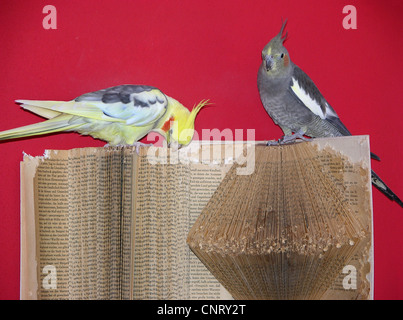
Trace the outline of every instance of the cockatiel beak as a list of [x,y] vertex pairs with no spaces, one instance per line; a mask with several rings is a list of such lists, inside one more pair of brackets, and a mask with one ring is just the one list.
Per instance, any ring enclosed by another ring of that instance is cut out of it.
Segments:
[[273,56],[269,55],[266,55],[264,58],[265,63],[266,71],[270,71],[272,68],[274,63]]

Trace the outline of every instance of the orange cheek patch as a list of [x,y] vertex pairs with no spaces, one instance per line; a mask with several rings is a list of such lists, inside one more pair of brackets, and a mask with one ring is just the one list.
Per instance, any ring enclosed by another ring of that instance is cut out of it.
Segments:
[[171,121],[174,121],[175,120],[173,116],[171,116],[163,125],[161,129],[162,131],[166,132],[170,129],[171,125]]
[[289,64],[290,60],[289,61],[289,57],[290,56],[286,55],[284,57],[284,65],[286,68]]

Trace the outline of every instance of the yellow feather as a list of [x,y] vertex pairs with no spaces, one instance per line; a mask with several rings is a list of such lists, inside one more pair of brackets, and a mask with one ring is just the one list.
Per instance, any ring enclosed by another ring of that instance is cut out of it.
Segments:
[[92,119],[97,120],[117,122],[125,122],[125,120],[117,118],[113,118],[108,116],[103,113],[102,109],[97,106],[96,102],[91,102],[87,101],[77,102],[73,100],[71,101],[52,101],[20,100],[16,100],[17,103],[21,103],[32,106],[47,109],[61,113],[69,114]]
[[0,140],[13,139],[25,137],[30,136],[40,135],[65,131],[71,130],[76,128],[82,125],[82,122],[77,122],[73,124],[69,123],[72,117],[71,115],[61,115],[52,119],[45,121],[21,127],[0,132]]
[[[194,121],[201,108],[208,104],[208,101],[202,101],[190,111],[176,100],[167,96],[156,89],[149,92],[140,92],[137,98],[148,107],[128,105],[119,102],[106,104],[101,101],[84,100],[80,101],[51,101],[29,100],[16,100],[23,108],[50,120],[0,132],[0,140],[18,138],[64,131],[73,131],[106,141],[111,145],[131,145],[138,141],[152,131],[156,131],[162,134],[169,142],[174,141],[181,145],[187,145],[192,140],[194,133]],[[175,120],[175,125],[171,127],[171,120]]]
[[[209,104],[208,100],[204,100],[202,101],[190,111],[180,103],[171,97],[167,97],[168,99],[168,109],[164,117],[160,119],[156,126],[153,130],[164,135],[169,143],[176,142],[181,145],[188,145],[193,138],[194,132],[194,125],[195,119],[199,111],[205,106]],[[169,119],[173,119],[174,121],[173,125],[168,132],[163,132],[165,131],[160,129],[165,126],[167,122],[172,121]]]
[[61,114],[60,112],[55,111],[48,109],[34,106],[23,104],[22,107],[23,108],[47,119],[51,119]]

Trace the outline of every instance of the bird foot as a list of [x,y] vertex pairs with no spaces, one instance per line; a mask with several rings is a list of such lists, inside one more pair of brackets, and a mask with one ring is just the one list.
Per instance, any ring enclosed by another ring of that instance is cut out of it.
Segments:
[[[140,142],[135,142],[130,146],[134,146],[136,148],[136,152],[139,156],[140,148],[141,147],[153,146],[153,144],[147,144]],[[121,147],[128,146],[124,144],[112,145],[108,143],[104,145],[105,148],[110,147]]]
[[304,141],[310,141],[313,139],[305,137],[303,133],[301,132],[297,132],[293,134],[288,136],[288,135],[283,136],[282,138],[276,141],[269,141],[267,142],[267,146],[276,146],[280,145],[293,143],[296,142],[297,139],[300,139]]
[[279,141],[280,144],[287,144],[295,142],[298,139],[300,139],[304,141],[311,141],[312,139],[313,138],[309,138],[305,137],[303,133],[301,132],[296,132],[296,133],[289,136],[283,136]]
[[266,143],[267,146],[276,146],[280,145],[280,141],[281,139],[277,140],[271,140]]
[[141,147],[153,146],[153,144],[147,144],[140,142],[135,142],[131,145],[136,147],[136,152],[139,156],[140,148]]

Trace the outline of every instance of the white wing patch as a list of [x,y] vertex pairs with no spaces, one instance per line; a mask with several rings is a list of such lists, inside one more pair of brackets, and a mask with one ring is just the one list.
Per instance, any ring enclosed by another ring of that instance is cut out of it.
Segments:
[[326,102],[325,106],[326,108],[326,115],[330,115],[331,116],[339,118],[338,117],[338,116],[332,107]]
[[133,109],[133,114],[130,118],[126,120],[126,124],[128,125],[132,125],[141,126],[150,124],[156,121],[165,113],[165,109],[164,105],[155,105],[148,107],[132,107]]
[[97,106],[108,116],[114,118],[122,120],[128,125],[142,126],[156,122],[165,112],[167,107],[167,98],[157,89],[149,91],[144,91],[137,93],[132,93],[130,98],[131,102],[126,104],[119,102],[105,104],[101,102],[97,102]]
[[318,115],[321,119],[325,119],[327,117],[326,116],[323,112],[320,105],[306,93],[306,91],[299,85],[298,81],[294,78],[292,78],[292,84],[291,88],[296,95],[306,107],[310,109],[314,114]]
[[130,118],[126,120],[126,124],[130,125],[134,124],[138,126],[145,125],[154,122],[160,118],[164,114],[166,110],[168,101],[161,91],[155,89],[150,91],[145,91],[138,93],[132,93],[132,101],[136,100],[142,103],[147,105],[147,107],[134,107],[135,112],[133,114]]

